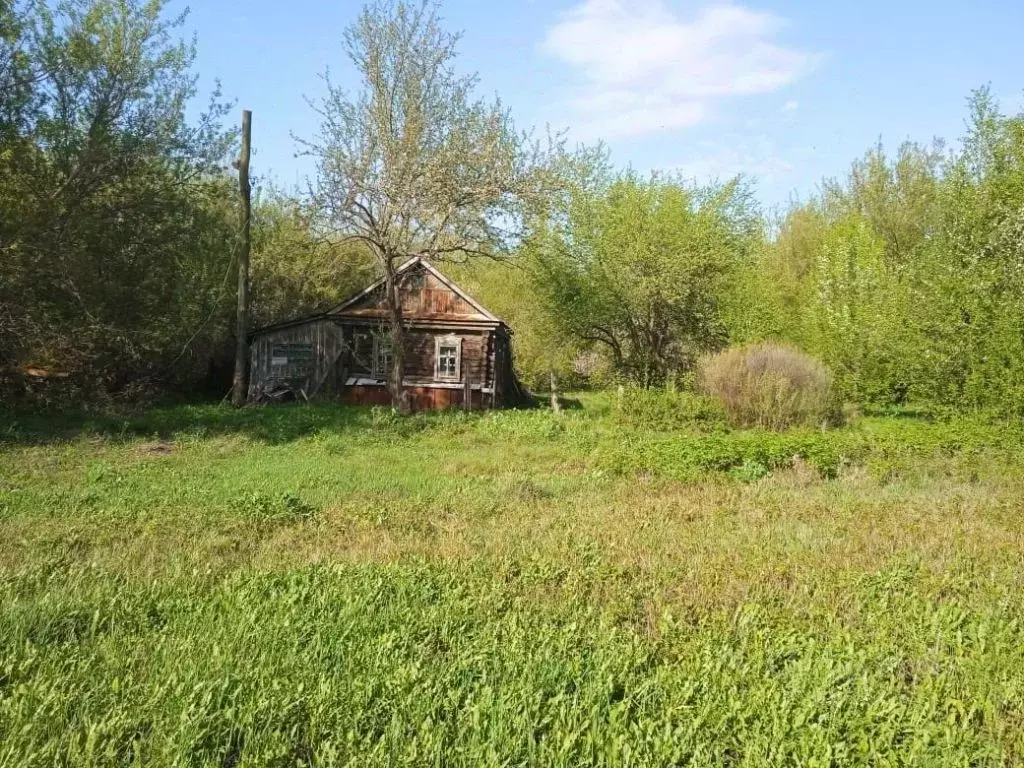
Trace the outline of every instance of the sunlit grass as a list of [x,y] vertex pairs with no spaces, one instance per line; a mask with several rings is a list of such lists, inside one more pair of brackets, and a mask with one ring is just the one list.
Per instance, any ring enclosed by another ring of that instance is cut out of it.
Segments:
[[836,432],[725,432],[616,419],[610,398],[592,396],[567,413],[426,414],[403,420],[386,411],[319,406],[245,410],[186,407],[100,417],[9,417],[0,439],[0,765],[519,765],[1015,764],[1024,758],[1024,481],[1017,428],[970,421],[934,424],[918,419],[865,419]]

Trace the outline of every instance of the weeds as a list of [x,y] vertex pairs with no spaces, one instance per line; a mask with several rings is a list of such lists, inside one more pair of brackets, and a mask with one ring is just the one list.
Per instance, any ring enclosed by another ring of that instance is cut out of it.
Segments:
[[613,415],[617,423],[627,426],[643,428],[656,431],[668,431],[691,428],[707,431],[722,431],[727,427],[725,413],[713,399],[683,391],[676,392],[630,388],[624,390],[615,400]]
[[125,417],[85,429],[70,419],[21,425],[0,453],[0,765],[526,765],[1017,764],[1024,758],[1024,636],[1019,617],[1024,609],[1024,488],[1018,427],[986,421],[864,417],[845,429],[780,432],[710,428],[690,417],[668,429],[652,405],[617,405],[617,397],[581,396],[581,411],[425,414],[406,420],[378,411],[315,406],[234,411],[196,408]]
[[760,343],[742,347],[731,348],[701,360],[697,378],[700,388],[718,401],[734,426],[780,430],[799,425],[817,425],[837,417],[832,394],[832,376],[822,364],[793,347],[768,343]]

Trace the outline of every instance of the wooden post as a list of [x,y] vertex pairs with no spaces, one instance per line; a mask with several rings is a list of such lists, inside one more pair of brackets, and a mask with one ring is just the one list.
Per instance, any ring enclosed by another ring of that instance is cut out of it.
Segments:
[[463,400],[464,409],[469,410],[472,408],[472,388],[471,379],[467,371],[467,373],[464,379]]
[[249,272],[251,216],[251,186],[249,176],[249,170],[251,150],[251,111],[243,109],[242,120],[241,147],[240,155],[236,163],[239,174],[239,188],[241,200],[241,217],[237,259],[237,280],[236,347],[232,402],[235,407],[242,407],[247,399],[249,379],[248,339],[249,325]]

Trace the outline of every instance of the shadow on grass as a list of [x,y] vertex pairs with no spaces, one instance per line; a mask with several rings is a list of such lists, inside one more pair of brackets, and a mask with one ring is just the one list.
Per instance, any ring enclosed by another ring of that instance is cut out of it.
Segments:
[[[204,404],[158,406],[145,409],[113,409],[101,412],[73,411],[32,413],[0,410],[0,445],[39,445],[91,437],[114,441],[128,441],[144,437],[168,440],[184,436],[210,437],[224,435],[243,435],[270,444],[287,443],[318,432],[375,431],[396,435],[428,429],[436,424],[453,420],[452,412],[424,411],[404,418],[385,406],[361,407],[321,402],[280,404],[236,409],[226,405]],[[472,414],[459,412],[458,418],[473,418]]]

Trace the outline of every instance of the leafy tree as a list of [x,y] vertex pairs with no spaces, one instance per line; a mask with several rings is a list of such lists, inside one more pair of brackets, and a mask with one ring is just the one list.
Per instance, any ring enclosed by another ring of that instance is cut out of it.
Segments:
[[384,281],[393,349],[389,386],[395,405],[406,411],[409,403],[403,385],[405,335],[398,272],[400,265],[414,255],[436,259],[507,255],[521,235],[526,212],[543,200],[548,153],[515,132],[508,111],[497,100],[490,102],[475,98],[476,75],[458,75],[453,67],[458,36],[442,29],[436,4],[426,0],[417,6],[399,0],[367,6],[345,36],[345,51],[362,80],[361,91],[351,95],[328,79],[328,95],[317,105],[323,121],[318,138],[306,144],[318,167],[315,197],[332,231],[345,240],[367,246]]
[[4,142],[5,150],[0,162],[10,162],[12,151],[11,142],[16,140],[33,106],[33,87],[32,66],[26,49],[27,45],[25,23],[27,12],[24,2],[11,2],[0,5],[0,141]]
[[906,143],[890,158],[879,145],[854,164],[846,179],[826,182],[819,197],[790,210],[774,240],[757,250],[740,283],[734,286],[730,327],[739,339],[778,338],[795,342],[831,365],[846,396],[869,402],[933,401],[959,407],[1024,410],[1024,268],[1024,118],[1003,115],[987,89],[971,96],[969,130],[959,151],[947,152],[940,142],[929,148]]
[[214,96],[209,110],[195,122],[186,119],[185,109],[195,94],[194,47],[174,38],[184,18],[167,18],[160,0],[66,0],[58,4],[28,3],[12,5],[0,19],[0,77],[18,86],[4,91],[0,186],[0,249],[5,265],[0,281],[0,353],[9,361],[54,366],[96,389],[121,389],[132,383],[164,379],[205,367],[202,356],[212,352],[222,301],[222,286],[233,228],[222,164],[233,137],[219,126],[226,107]]
[[903,331],[909,308],[905,286],[893,273],[893,268],[886,263],[886,249],[882,240],[874,233],[865,217],[853,215],[830,226],[822,240],[814,270],[816,292],[810,305],[813,326],[807,329],[807,348],[817,350],[831,370],[836,374],[841,391],[856,401],[905,400],[908,385],[903,346],[907,340]]
[[364,286],[372,278],[373,260],[367,249],[360,243],[333,243],[317,234],[319,227],[317,210],[296,198],[269,186],[259,194],[253,209],[252,314],[255,327],[323,310]]
[[702,188],[690,186],[677,179],[656,177],[646,181],[628,174],[587,188],[581,186],[570,196],[566,211],[550,217],[529,241],[527,251],[535,274],[534,287],[545,299],[549,315],[564,334],[578,343],[604,349],[618,373],[644,386],[668,381],[690,368],[699,354],[722,345],[727,335],[723,317],[723,298],[728,281],[758,235],[759,222],[745,186],[738,181]]

